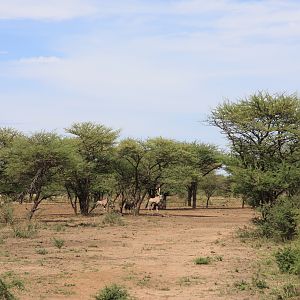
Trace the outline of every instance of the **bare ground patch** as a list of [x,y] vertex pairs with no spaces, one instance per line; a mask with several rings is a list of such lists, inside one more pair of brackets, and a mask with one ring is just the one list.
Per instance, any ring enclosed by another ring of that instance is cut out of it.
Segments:
[[[98,290],[111,283],[116,283],[126,286],[131,294],[138,299],[260,299],[260,295],[250,290],[240,291],[234,287],[234,283],[253,276],[253,262],[257,259],[256,250],[235,238],[233,234],[237,228],[248,224],[254,212],[249,209],[221,209],[169,210],[150,216],[145,210],[140,217],[124,216],[124,226],[113,226],[103,225],[99,215],[87,218],[73,216],[69,206],[62,204],[57,205],[43,204],[37,218],[39,229],[37,235],[29,239],[21,239],[10,236],[7,229],[1,229],[6,235],[4,243],[0,245],[0,273],[13,272],[24,284],[25,290],[14,290],[21,299],[90,299]],[[198,257],[210,257],[211,261],[206,265],[196,265],[194,259]],[[54,243],[54,238],[65,241],[60,249]],[[25,206],[17,207],[21,216]]]

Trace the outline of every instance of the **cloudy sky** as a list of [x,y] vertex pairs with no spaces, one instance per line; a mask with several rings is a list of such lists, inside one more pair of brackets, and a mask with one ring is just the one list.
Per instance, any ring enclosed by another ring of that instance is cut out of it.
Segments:
[[64,128],[77,121],[91,121],[122,129],[122,135],[140,138],[159,136],[191,141],[196,140],[224,145],[224,141],[218,131],[203,123],[212,108],[226,99],[233,100],[244,97],[258,90],[266,90],[270,92],[298,92],[300,85],[300,0],[95,0],[0,0],[0,126],[9,126],[28,132],[44,129],[62,133]]

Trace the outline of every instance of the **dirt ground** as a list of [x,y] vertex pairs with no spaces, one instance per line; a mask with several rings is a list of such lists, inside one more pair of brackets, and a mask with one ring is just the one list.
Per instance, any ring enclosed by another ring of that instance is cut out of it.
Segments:
[[[37,216],[38,230],[36,236],[27,239],[13,237],[11,229],[5,228],[1,230],[3,242],[0,246],[0,276],[19,278],[24,284],[25,290],[14,289],[14,293],[21,299],[91,299],[104,286],[115,283],[125,286],[131,295],[139,299],[260,299],[258,294],[248,291],[241,291],[234,288],[234,283],[250,276],[253,272],[253,262],[257,259],[255,249],[240,241],[235,235],[237,228],[248,225],[254,213],[250,208],[196,209],[172,209],[153,214],[143,210],[140,217],[125,215],[122,219],[125,224],[112,226],[102,224],[103,215],[96,211],[93,217],[74,216],[68,204],[43,204]],[[211,262],[207,265],[195,265],[194,258],[210,256]],[[63,247],[59,250],[54,244],[54,238],[65,241]],[[24,215],[26,205],[18,205],[16,209],[19,215]]]

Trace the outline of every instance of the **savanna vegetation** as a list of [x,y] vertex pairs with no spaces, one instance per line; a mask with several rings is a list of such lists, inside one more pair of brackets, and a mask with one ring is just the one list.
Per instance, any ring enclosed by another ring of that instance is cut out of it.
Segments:
[[[75,216],[94,217],[99,205],[105,202],[106,212],[101,222],[81,223],[77,226],[101,227],[110,226],[125,226],[121,213],[138,216],[144,208],[148,206],[149,199],[160,196],[157,206],[161,209],[169,208],[169,199],[183,198],[185,209],[196,210],[200,194],[203,200],[201,208],[211,208],[212,200],[216,196],[239,199],[241,208],[245,206],[255,208],[256,214],[251,226],[240,230],[239,235],[243,242],[259,242],[261,247],[269,247],[265,258],[269,263],[260,263],[259,272],[254,273],[250,282],[243,278],[235,282],[232,288],[242,291],[258,291],[268,299],[296,299],[300,296],[299,285],[281,280],[279,288],[271,290],[268,279],[276,273],[278,279],[282,274],[293,283],[300,274],[300,242],[299,235],[300,183],[300,100],[297,95],[279,94],[272,95],[266,92],[259,92],[246,98],[235,101],[226,101],[215,108],[209,117],[208,123],[219,128],[229,142],[229,151],[220,151],[216,145],[210,145],[198,142],[185,142],[159,137],[142,140],[129,138],[121,139],[119,130],[93,123],[76,123],[67,128],[65,136],[43,131],[28,135],[11,128],[0,128],[0,202],[1,207],[0,222],[6,228],[12,228],[13,238],[30,239],[38,234],[39,226],[33,219],[44,202],[59,206],[57,199],[66,198]],[[113,283],[96,294],[95,299],[131,299],[125,287]],[[192,265],[213,265],[223,261],[223,256],[211,256],[208,252],[195,259]],[[14,299],[10,289],[14,285],[4,278],[0,279],[0,295],[6,299]],[[13,203],[26,204],[26,220],[15,216]],[[62,252],[68,243],[62,237],[52,237],[51,245]],[[182,285],[192,285],[199,279],[187,278],[180,280]],[[45,248],[40,248],[35,251],[37,255],[47,256],[50,252]],[[266,271],[273,264],[277,271],[270,274]],[[146,285],[150,279],[146,276],[139,284]],[[0,237],[0,242],[5,243],[4,239]]]

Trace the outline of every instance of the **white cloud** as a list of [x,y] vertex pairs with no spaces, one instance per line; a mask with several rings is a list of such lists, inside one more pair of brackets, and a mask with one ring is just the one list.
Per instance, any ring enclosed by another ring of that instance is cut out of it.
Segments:
[[37,57],[32,57],[22,58],[18,60],[19,63],[24,64],[48,64],[60,62],[62,60],[58,57],[54,56],[39,56]]
[[97,11],[95,6],[93,5],[91,1],[86,0],[0,0],[0,19],[15,19],[54,20],[62,20],[85,16],[94,14]]
[[[66,126],[76,120],[80,121],[87,120],[102,122],[114,127],[121,127],[136,136],[143,135],[172,134],[174,138],[180,132],[181,136],[196,134],[199,120],[224,97],[234,99],[261,89],[294,92],[300,85],[299,77],[300,65],[298,58],[300,47],[300,2],[285,0],[248,1],[226,0],[207,1],[202,0],[158,1],[129,0],[101,1],[84,0],[64,1],[53,0],[39,2],[31,0],[26,3],[43,3],[40,10],[19,9],[10,15],[16,17],[57,20],[92,14],[96,18],[90,30],[80,35],[62,36],[50,46],[56,53],[62,53],[62,58],[50,55],[45,57],[45,50],[43,56],[23,57],[12,62],[0,62],[0,75],[5,78],[22,80],[26,83],[11,102],[18,98],[25,100],[28,109],[34,108],[41,111],[39,125],[47,121],[50,126],[55,114],[55,126]],[[115,15],[108,23],[98,17]],[[51,102],[60,104],[60,111],[56,112]],[[50,1],[54,7],[46,9]],[[0,2],[0,19],[3,14]],[[29,94],[30,84],[35,85]],[[17,3],[16,0],[11,0],[6,3]],[[23,116],[23,110],[20,114],[20,121]],[[68,7],[72,6],[72,10],[68,12]]]

